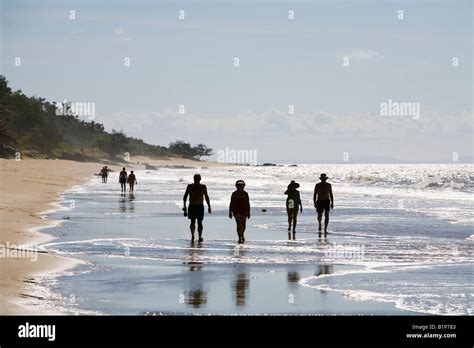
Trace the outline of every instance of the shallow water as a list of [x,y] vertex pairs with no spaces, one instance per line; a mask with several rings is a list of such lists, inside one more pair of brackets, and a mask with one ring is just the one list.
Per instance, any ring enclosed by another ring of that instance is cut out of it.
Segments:
[[[474,276],[472,271],[473,183],[473,165],[305,165],[296,167],[246,167],[199,169],[211,197],[213,213],[205,217],[204,243],[190,244],[188,222],[181,214],[182,194],[196,169],[160,169],[156,171],[136,171],[138,185],[134,196],[122,195],[113,175],[105,185],[96,178],[64,194],[63,210],[52,213],[49,217],[64,220],[63,225],[47,230],[58,239],[42,246],[45,250],[82,259],[89,262],[48,284],[63,297],[55,304],[79,312],[86,310],[115,314],[167,313],[273,314],[277,313],[334,314],[472,314]],[[315,217],[311,202],[315,179],[322,170],[329,174],[335,196],[335,210],[331,213],[330,232],[327,238],[319,238],[315,231]],[[252,205],[252,217],[249,221],[245,245],[237,246],[234,222],[227,217],[228,202],[235,180],[245,178]],[[300,216],[295,241],[288,241],[283,192],[291,178],[299,182],[304,211]]]

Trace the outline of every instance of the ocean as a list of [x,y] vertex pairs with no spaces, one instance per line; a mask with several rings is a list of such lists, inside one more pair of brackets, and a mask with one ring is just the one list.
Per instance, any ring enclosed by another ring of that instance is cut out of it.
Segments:
[[[61,208],[48,214],[48,218],[62,221],[60,225],[44,230],[56,238],[38,247],[42,250],[81,260],[81,265],[71,270],[42,280],[43,286],[50,290],[49,305],[74,314],[186,315],[205,314],[269,315],[276,314],[331,314],[472,315],[474,290],[473,247],[474,166],[470,164],[372,164],[335,164],[262,167],[244,166],[186,169],[162,168],[136,172],[138,182],[135,195],[121,195],[117,172],[111,175],[106,185],[97,177],[66,192],[62,197]],[[204,243],[190,243],[189,221],[181,211],[183,193],[197,171],[202,175],[202,183],[207,185],[213,212],[204,216]],[[228,218],[228,204],[236,179],[245,179],[253,214],[248,223],[245,245],[238,245],[234,221]],[[312,201],[312,192],[321,172],[328,174],[335,198],[335,208],[331,213],[328,235],[319,237],[316,231],[316,216]],[[299,182],[304,211],[298,217],[296,240],[288,240],[284,192],[291,179]]]

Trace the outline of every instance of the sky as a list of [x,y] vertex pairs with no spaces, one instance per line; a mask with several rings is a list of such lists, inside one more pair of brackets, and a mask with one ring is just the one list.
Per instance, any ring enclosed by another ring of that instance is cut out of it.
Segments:
[[[1,40],[0,74],[5,75],[12,88],[56,102],[66,101],[95,103],[94,121],[104,124],[107,130],[119,130],[153,144],[164,145],[179,139],[195,144],[203,143],[214,149],[216,154],[221,150],[255,151],[259,162],[308,163],[326,161],[387,161],[392,158],[408,162],[451,161],[455,158],[472,158],[474,153],[473,118],[473,13],[472,0],[421,1],[207,1],[15,0],[0,0]],[[389,115],[382,113],[382,105],[389,106]]]

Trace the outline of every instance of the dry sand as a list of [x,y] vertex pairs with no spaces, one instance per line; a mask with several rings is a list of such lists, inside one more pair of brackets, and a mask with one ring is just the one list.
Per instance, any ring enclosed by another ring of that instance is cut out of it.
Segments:
[[[36,250],[35,245],[52,238],[34,229],[50,226],[58,222],[43,219],[42,213],[55,208],[61,194],[74,185],[79,184],[92,177],[105,164],[97,163],[86,163],[62,160],[23,159],[19,161],[0,159],[4,184],[2,190],[0,203],[0,315],[19,314],[57,314],[57,312],[46,311],[43,307],[34,308],[25,305],[26,300],[37,297],[38,289],[41,285],[41,276],[61,271],[71,267],[75,264],[75,260],[44,253],[30,252],[18,252],[18,249]],[[153,159],[145,157],[132,157],[126,169],[144,169],[144,163],[154,166],[197,167],[205,167],[219,166],[223,164],[208,162],[199,162],[183,159]],[[107,165],[116,172],[120,171],[121,165]],[[13,255],[16,251],[21,255]]]

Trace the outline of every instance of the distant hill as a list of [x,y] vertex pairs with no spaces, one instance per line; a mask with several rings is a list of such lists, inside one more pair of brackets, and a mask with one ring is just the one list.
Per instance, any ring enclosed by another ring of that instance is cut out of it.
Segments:
[[88,122],[81,120],[75,115],[68,115],[68,113],[58,113],[57,105],[49,102],[42,98],[25,96],[21,90],[13,92],[9,87],[6,78],[0,75],[0,157],[11,158],[18,152],[23,157],[48,158],[58,158],[82,161],[95,160],[123,160],[129,154],[133,156],[139,155],[163,157],[180,157],[200,160],[202,156],[208,156],[212,154],[212,150],[202,143],[194,147],[183,141],[172,142],[168,147],[148,144],[137,138],[128,137],[121,131],[106,132],[103,125],[94,121]]

